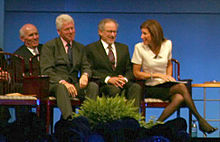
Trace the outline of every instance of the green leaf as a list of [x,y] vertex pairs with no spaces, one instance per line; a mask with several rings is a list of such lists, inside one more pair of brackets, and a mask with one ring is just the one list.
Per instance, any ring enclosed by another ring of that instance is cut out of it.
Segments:
[[149,128],[155,125],[160,124],[162,123],[160,122],[155,121],[155,117],[152,117],[147,124],[144,120],[144,116],[143,118],[139,112],[138,114],[138,108],[134,106],[134,100],[128,100],[123,96],[125,95],[119,96],[118,94],[114,97],[106,97],[104,94],[103,97],[97,97],[96,101],[89,98],[86,99],[83,103],[78,111],[77,115],[74,111],[73,116],[73,117],[77,117],[82,116],[87,117],[89,121],[92,127],[93,127],[100,123],[104,123],[123,118],[128,117],[136,119],[142,127]]

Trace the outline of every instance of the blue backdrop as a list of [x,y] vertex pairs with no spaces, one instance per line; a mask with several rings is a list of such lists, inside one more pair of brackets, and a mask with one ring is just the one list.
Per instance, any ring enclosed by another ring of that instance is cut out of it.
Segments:
[[[172,0],[114,0],[110,1],[96,0],[41,0],[34,1],[22,0],[6,0],[1,4],[4,4],[3,14],[0,13],[0,18],[4,17],[4,21],[0,23],[4,25],[4,33],[0,40],[4,41],[4,51],[13,52],[23,43],[19,40],[19,34],[18,32],[21,26],[26,23],[31,23],[37,26],[40,34],[40,42],[43,43],[57,36],[55,21],[56,16],[62,13],[68,13],[75,19],[76,27],[76,40],[86,45],[97,40],[98,40],[97,27],[98,22],[104,18],[113,18],[117,20],[119,24],[119,31],[117,41],[125,43],[129,46],[130,54],[132,55],[134,49],[134,45],[141,40],[140,35],[141,35],[139,27],[142,22],[148,19],[155,19],[159,21],[163,27],[165,36],[173,42],[173,57],[180,61],[181,65],[181,78],[192,78],[194,83],[202,83],[205,81],[216,80],[220,81],[220,67],[217,62],[220,61],[219,51],[220,53],[220,42],[219,38],[220,32],[220,0],[180,0],[176,1]],[[208,117],[215,118],[220,118],[219,104],[218,101],[208,104]],[[207,97],[214,98],[219,97],[220,91],[218,90],[208,90],[209,96]],[[202,89],[193,89],[193,98],[198,98],[202,97]],[[201,114],[202,114],[202,102],[195,102]],[[216,122],[210,122],[218,128],[220,124]],[[219,136],[219,132],[217,132],[210,136]],[[187,113],[184,113],[183,117],[187,118]],[[150,114],[155,112],[154,109]]]

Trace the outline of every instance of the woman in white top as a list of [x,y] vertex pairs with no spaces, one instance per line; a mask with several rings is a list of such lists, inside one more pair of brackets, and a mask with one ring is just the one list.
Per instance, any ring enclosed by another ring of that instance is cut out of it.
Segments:
[[172,55],[172,42],[164,38],[163,31],[161,25],[157,21],[153,20],[146,20],[140,27],[142,33],[141,36],[143,42],[136,44],[132,59],[134,76],[138,79],[146,80],[145,85],[146,85],[145,89],[147,96],[157,98],[164,100],[170,99],[170,104],[165,108],[163,112],[158,119],[158,121],[163,121],[176,111],[181,104],[184,103],[188,106],[194,115],[197,119],[199,123],[199,128],[204,134],[213,132],[218,129],[212,127],[198,112],[190,95],[185,85],[180,83],[169,83],[176,80],[172,76],[172,65],[171,61]]

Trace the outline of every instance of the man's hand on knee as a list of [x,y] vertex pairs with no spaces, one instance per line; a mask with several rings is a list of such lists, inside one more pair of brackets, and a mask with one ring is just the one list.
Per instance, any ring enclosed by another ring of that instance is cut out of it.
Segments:
[[76,87],[72,84],[67,82],[68,81],[62,80],[63,81],[59,82],[65,86],[72,97],[76,97],[78,94]]
[[123,88],[123,87],[126,82],[122,79],[119,77],[111,77],[108,81],[108,83],[113,85],[117,87]]

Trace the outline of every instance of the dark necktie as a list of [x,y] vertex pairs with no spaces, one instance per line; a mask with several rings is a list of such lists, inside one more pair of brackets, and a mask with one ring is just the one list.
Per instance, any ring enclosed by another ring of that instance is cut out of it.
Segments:
[[111,63],[113,71],[114,69],[115,71],[115,57],[113,52],[112,49],[111,45],[109,45],[108,48],[109,50],[108,57]]
[[68,50],[67,51],[69,60],[72,65],[72,48],[70,44],[68,42],[67,47],[68,45]]

